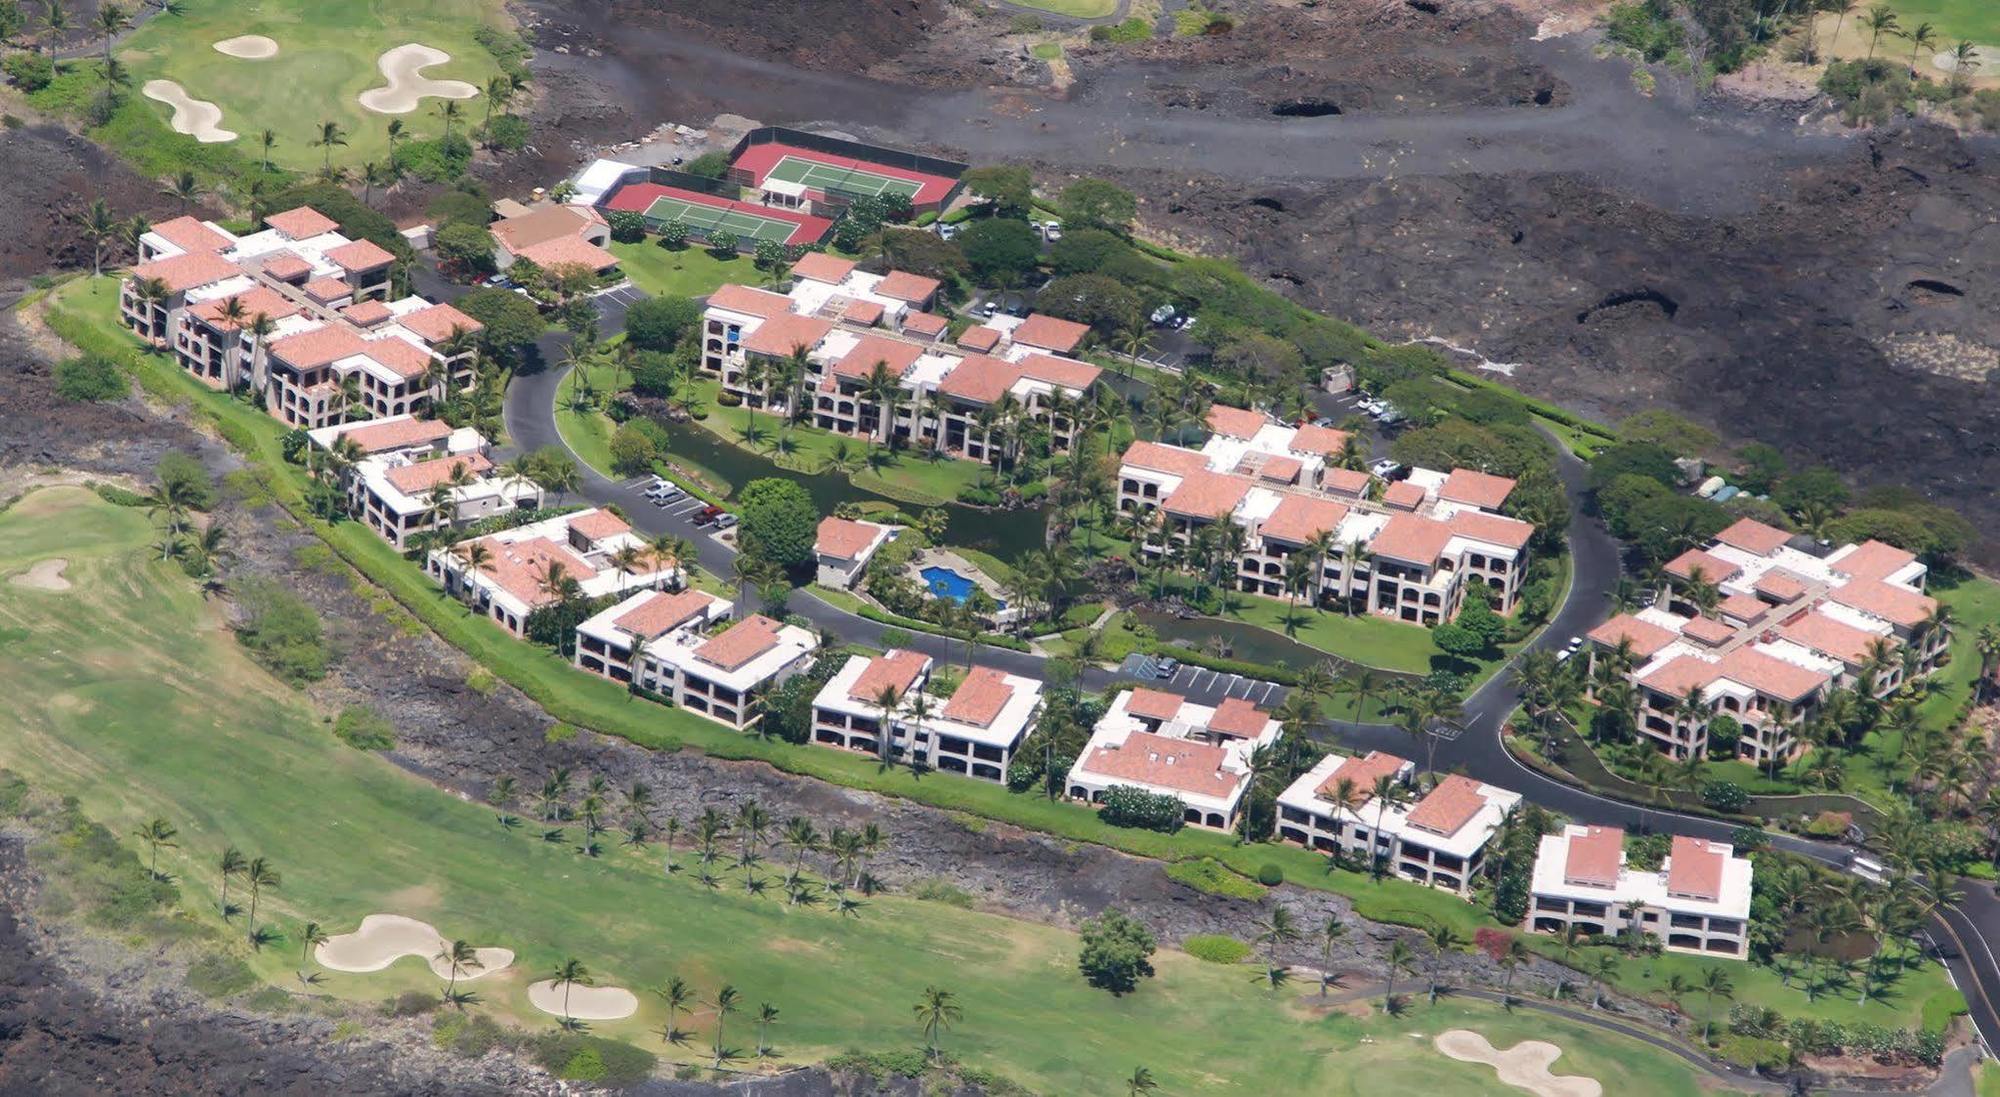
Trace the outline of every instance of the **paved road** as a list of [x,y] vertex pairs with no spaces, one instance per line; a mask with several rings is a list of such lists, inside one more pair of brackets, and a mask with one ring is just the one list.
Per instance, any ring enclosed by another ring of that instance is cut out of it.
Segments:
[[[1435,765],[1522,793],[1526,798],[1575,821],[1649,831],[1669,831],[1727,842],[1735,825],[1611,799],[1548,777],[1518,761],[1503,744],[1503,728],[1521,701],[1510,663],[1466,699],[1463,733],[1437,745]],[[1560,446],[1559,473],[1571,502],[1570,543],[1572,579],[1566,598],[1530,649],[1554,649],[1589,630],[1608,616],[1609,596],[1622,571],[1620,544],[1583,508],[1588,469]],[[2000,902],[1989,885],[1967,880],[1965,900],[1933,917],[1930,928],[1937,941],[1955,943],[1957,956],[1945,961],[1955,983],[1966,995],[1976,1027],[1988,1049],[2000,1045],[2000,959],[1992,942],[2000,941]],[[694,507],[657,508],[641,494],[647,479],[619,482],[601,476],[578,461],[584,479],[579,494],[598,504],[616,503],[648,535],[672,533],[694,540],[702,566],[717,575],[733,576],[734,551],[688,521]],[[565,370],[557,367],[516,378],[508,392],[505,410],[507,431],[515,446],[529,450],[562,443],[554,421],[554,394]],[[1275,706],[1284,699],[1282,686],[1186,667],[1172,681],[1173,689],[1200,703],[1215,704],[1226,696],[1247,696],[1260,705]],[[792,596],[789,608],[842,642],[880,648],[885,627],[801,591]],[[1417,747],[1401,729],[1385,725],[1328,722],[1315,731],[1315,738],[1357,749],[1380,749],[1409,755]],[[983,664],[1036,679],[1045,676],[1044,657],[982,644],[975,658]],[[1845,870],[1851,851],[1841,846],[1773,833],[1772,846]],[[916,633],[908,646],[946,662],[965,659],[965,645],[944,637]],[[1089,668],[1082,677],[1085,688],[1102,691],[1122,678],[1101,668]],[[623,302],[610,302],[603,325],[606,336],[623,317]],[[544,352],[556,362],[567,334],[544,337]],[[1371,448],[1382,453],[1386,443],[1376,437]]]

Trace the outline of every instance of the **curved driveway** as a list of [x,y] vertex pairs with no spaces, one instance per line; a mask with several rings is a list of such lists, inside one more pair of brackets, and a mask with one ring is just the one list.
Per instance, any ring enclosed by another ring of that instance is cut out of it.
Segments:
[[[1466,699],[1463,733],[1437,745],[1437,766],[1522,793],[1527,799],[1579,822],[1678,833],[1728,842],[1736,826],[1727,822],[1613,800],[1549,777],[1517,760],[1502,743],[1503,726],[1521,701],[1509,663]],[[1599,522],[1584,512],[1587,467],[1559,445],[1559,470],[1572,506],[1568,533],[1572,562],[1571,588],[1546,629],[1527,646],[1531,649],[1558,648],[1603,620],[1621,568],[1620,547]],[[1930,928],[1937,941],[1955,943],[1958,955],[1945,964],[1967,998],[1973,1019],[1987,1048],[2000,1044],[2000,958],[1991,942],[2000,940],[2000,900],[1986,884],[1968,880],[1963,901],[1934,915]],[[635,483],[609,480],[579,460],[580,494],[597,504],[617,504],[635,526],[652,536],[670,532],[693,540],[703,567],[720,576],[732,576],[735,552],[691,523],[653,506]],[[565,445],[555,425],[554,402],[562,368],[517,377],[507,391],[505,417],[509,439],[522,450]],[[885,627],[800,591],[788,607],[843,642],[879,648]],[[1409,750],[1409,736],[1396,726],[1328,721],[1314,737],[1358,749]],[[1772,833],[1772,846],[1845,870],[1851,852],[1841,846]],[[976,657],[982,664],[1039,679],[1045,675],[1043,656],[982,645]],[[1261,685],[1239,677],[1212,675],[1205,686],[1176,686],[1177,691],[1199,702],[1213,704],[1226,695]],[[909,646],[946,663],[965,658],[965,645],[940,636],[915,632]],[[1085,689],[1104,690],[1125,677],[1094,666],[1082,675]],[[545,360],[553,361],[564,336],[545,337]],[[1282,699],[1282,690],[1269,690],[1259,700],[1271,705]]]

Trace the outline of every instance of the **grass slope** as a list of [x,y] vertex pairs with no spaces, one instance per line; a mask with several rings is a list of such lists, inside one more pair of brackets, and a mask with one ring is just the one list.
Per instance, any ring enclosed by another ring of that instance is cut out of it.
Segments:
[[[251,665],[191,582],[151,554],[152,529],[141,510],[114,507],[80,488],[38,491],[0,517],[0,574],[14,574],[57,552],[67,558],[74,589],[63,594],[0,585],[0,619],[11,642],[0,682],[18,701],[0,721],[0,747],[31,782],[80,797],[85,810],[121,835],[155,815],[175,821],[182,834],[162,865],[180,876],[190,916],[214,921],[213,863],[226,844],[271,858],[284,882],[264,903],[267,920],[287,932],[309,918],[341,931],[371,912],[398,912],[432,921],[448,934],[516,949],[517,966],[474,983],[482,1008],[540,1028],[553,1022],[526,1006],[524,987],[568,955],[584,960],[602,983],[645,990],[677,972],[709,992],[724,981],[783,1009],[782,1056],[807,1061],[850,1047],[908,1047],[918,1039],[908,1011],[926,983],[941,982],[959,994],[967,1016],[946,1039],[952,1051],[1048,1092],[1104,1092],[1135,1054],[1168,1083],[1218,1093],[1337,1086],[1364,1034],[1377,1036],[1371,1059],[1470,1093],[1481,1081],[1472,1067],[1432,1062],[1428,1048],[1406,1050],[1390,1032],[1467,1025],[1509,1044],[1528,1029],[1489,1007],[1452,1005],[1401,1020],[1323,1021],[1256,990],[1238,973],[1169,953],[1144,991],[1120,1000],[1087,988],[1074,972],[1076,939],[1052,928],[959,909],[944,911],[895,895],[876,898],[857,920],[663,875],[657,855],[614,850],[598,861],[495,824],[492,812],[443,793],[377,757],[341,746],[303,698]],[[1612,1037],[1533,1021],[1537,1034],[1566,1040],[1579,1068],[1659,1093],[1697,1093],[1691,1073],[1661,1054]],[[323,992],[366,999],[438,984],[415,958],[375,975],[327,975]],[[290,982],[299,957],[292,941],[245,956],[266,980]],[[664,1015],[654,999],[633,1019],[596,1025],[599,1034],[646,1042]]]

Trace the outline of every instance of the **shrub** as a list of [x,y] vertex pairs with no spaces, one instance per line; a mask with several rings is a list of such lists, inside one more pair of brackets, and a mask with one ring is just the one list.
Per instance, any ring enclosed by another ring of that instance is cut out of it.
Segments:
[[708,178],[719,179],[725,175],[728,169],[728,161],[724,152],[712,151],[701,155],[683,165],[681,169],[687,173]]
[[526,119],[512,114],[496,115],[484,128],[484,139],[487,147],[502,151],[518,151],[527,144],[530,134],[530,125]]
[[404,173],[427,182],[446,182],[458,179],[464,174],[473,154],[472,144],[463,134],[456,132],[447,137],[425,140],[406,140],[398,144],[394,158],[397,165]]
[[198,957],[189,965],[186,975],[186,985],[205,997],[216,999],[226,998],[245,991],[257,983],[256,975],[241,958],[221,953],[207,952]]
[[1274,887],[1283,883],[1284,879],[1283,871],[1277,864],[1267,862],[1260,867],[1257,874],[1257,879],[1259,883],[1267,887]]
[[970,909],[973,904],[973,898],[970,893],[941,879],[933,877],[919,882],[911,892],[912,897],[923,901],[934,902],[963,909]]
[[660,452],[649,432],[638,425],[643,420],[632,420],[619,425],[613,433],[609,446],[614,471],[625,476],[641,475],[649,471]]
[[1265,890],[1212,858],[1203,858],[1174,862],[1165,871],[1169,878],[1207,893],[1230,898],[1256,900],[1263,896]]
[[335,722],[333,731],[336,737],[356,749],[371,751],[384,751],[395,747],[395,730],[387,719],[374,710],[365,706],[349,706],[341,712]]
[[1741,786],[1729,781],[1717,781],[1706,782],[1702,787],[1701,793],[1704,804],[1714,810],[1726,813],[1737,813],[1743,811],[1749,800],[1749,795]]
[[1791,1057],[1787,1046],[1783,1041],[1735,1034],[1722,1035],[1717,1044],[1717,1053],[1727,1061],[1740,1067],[1764,1071],[1780,1070],[1789,1065]]
[[1252,949],[1248,944],[1225,935],[1207,934],[1189,937],[1182,944],[1183,950],[1195,958],[1213,963],[1231,965],[1239,963],[1251,955]]
[[617,210],[608,214],[607,219],[611,239],[618,242],[633,243],[642,241],[645,234],[645,218],[637,212],[625,210]]
[[196,509],[207,511],[217,502],[217,490],[214,481],[200,461],[190,454],[180,450],[169,450],[160,457],[155,467],[155,474],[163,494],[177,493]]
[[726,390],[718,393],[716,399],[719,406],[726,407],[737,407],[742,405],[743,401],[742,396],[738,393]]
[[1105,910],[1099,917],[1084,922],[1080,929],[1082,944],[1079,956],[1079,969],[1089,985],[1120,995],[1136,990],[1140,979],[1151,977],[1155,971],[1148,960],[1157,948],[1154,936],[1143,924],[1114,908]]
[[238,639],[259,663],[294,685],[323,679],[332,656],[317,613],[301,599],[270,580],[258,578],[239,584],[237,602],[243,616],[235,631]]
[[1168,795],[1153,793],[1131,786],[1115,786],[1105,791],[1100,818],[1110,825],[1159,831],[1165,833],[1176,833],[1184,824],[1183,809],[1179,799]]
[[61,399],[72,402],[96,402],[121,398],[129,391],[129,384],[113,360],[97,355],[85,354],[59,363],[53,368],[57,394]]
[[53,59],[46,54],[24,51],[10,53],[0,65],[0,69],[15,86],[27,93],[43,90],[55,79],[55,68]]
[[433,246],[441,265],[456,277],[469,281],[492,273],[495,268],[495,238],[483,225],[466,221],[452,221],[441,226],[434,235]]

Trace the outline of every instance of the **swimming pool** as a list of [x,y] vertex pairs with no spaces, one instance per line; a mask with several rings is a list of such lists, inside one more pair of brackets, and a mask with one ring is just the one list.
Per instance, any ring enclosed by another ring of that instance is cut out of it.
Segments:
[[[961,604],[965,603],[977,587],[971,579],[948,567],[934,565],[920,570],[920,575],[930,593],[935,597],[948,599]],[[1006,603],[1000,600],[997,607],[1005,609]]]

